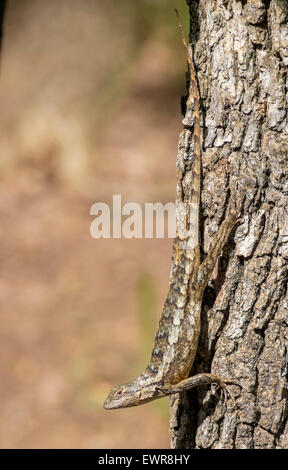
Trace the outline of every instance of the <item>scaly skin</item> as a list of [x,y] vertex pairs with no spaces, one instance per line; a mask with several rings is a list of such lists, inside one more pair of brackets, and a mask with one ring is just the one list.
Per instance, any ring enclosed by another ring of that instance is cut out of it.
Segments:
[[[139,376],[131,382],[113,388],[106,399],[104,405],[104,409],[114,409],[135,406],[197,386],[209,383],[218,383],[222,388],[226,385],[222,379],[212,374],[199,374],[193,377],[188,377],[196,355],[200,333],[200,319],[203,293],[214,267],[226,242],[232,228],[236,222],[240,208],[230,202],[226,217],[212,241],[208,254],[202,264],[200,258],[199,223],[201,179],[200,109],[199,102],[199,93],[192,59],[179,17],[176,11],[183,42],[187,52],[187,58],[190,74],[190,86],[185,117],[183,121],[184,127],[179,139],[177,166],[177,205],[179,212],[177,219],[177,234],[173,246],[173,259],[169,291],[164,306],[155,338],[150,361],[144,373]],[[190,175],[191,179],[189,201],[184,201],[183,196],[183,181],[185,158],[189,151],[193,127],[194,153]],[[194,103],[194,123],[191,117],[191,108]],[[183,232],[189,228],[188,235]]]

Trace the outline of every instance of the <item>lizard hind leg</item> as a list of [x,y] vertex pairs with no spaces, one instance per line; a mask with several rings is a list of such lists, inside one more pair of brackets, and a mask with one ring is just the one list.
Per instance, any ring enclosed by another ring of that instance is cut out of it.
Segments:
[[217,262],[226,243],[230,233],[232,229],[237,222],[241,222],[241,219],[238,217],[240,209],[240,205],[233,200],[229,205],[228,209],[228,213],[219,228],[217,232],[214,236],[211,243],[207,254],[205,259],[201,265],[198,271],[197,276],[196,285],[204,289],[206,286],[214,268]]

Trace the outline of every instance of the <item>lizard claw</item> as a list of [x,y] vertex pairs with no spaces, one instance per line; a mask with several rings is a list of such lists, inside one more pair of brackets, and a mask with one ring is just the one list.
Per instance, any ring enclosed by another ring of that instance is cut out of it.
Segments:
[[229,381],[225,382],[224,388],[222,389],[224,393],[224,403],[226,407],[227,405],[227,396],[231,400],[233,407],[234,410],[237,410],[238,408],[237,404],[233,395],[230,391],[228,387],[229,385],[233,385],[239,387],[242,391],[242,388],[240,384],[231,380],[227,380]]
[[226,381],[222,381],[218,383],[219,387],[220,387],[224,397],[224,404],[226,408],[227,406],[228,398],[230,398],[233,405],[233,407],[236,411],[238,408],[234,397],[227,386],[231,385],[237,386],[242,389],[241,385],[238,383],[234,381],[230,380]]

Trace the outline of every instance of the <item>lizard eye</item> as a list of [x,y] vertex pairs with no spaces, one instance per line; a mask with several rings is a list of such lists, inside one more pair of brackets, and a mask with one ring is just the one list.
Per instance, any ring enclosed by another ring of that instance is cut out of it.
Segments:
[[116,394],[116,396],[121,396],[122,394],[122,390],[118,390]]

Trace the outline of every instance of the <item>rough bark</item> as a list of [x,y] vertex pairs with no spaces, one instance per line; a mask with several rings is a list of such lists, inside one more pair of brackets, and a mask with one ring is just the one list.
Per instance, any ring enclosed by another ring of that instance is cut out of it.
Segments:
[[288,244],[288,171],[287,75],[288,57],[288,0],[202,0],[189,2],[191,21],[190,39],[195,45],[195,57],[203,109],[203,182],[202,199],[204,252],[224,216],[232,185],[236,180],[247,188],[243,209],[243,219],[231,236],[207,290],[203,307],[203,324],[198,355],[191,374],[211,371],[225,379],[237,381],[243,387],[229,386],[232,397],[225,405],[220,392],[210,387],[175,396],[171,401],[171,440],[173,448],[288,448],[287,395],[288,319],[287,272]]

